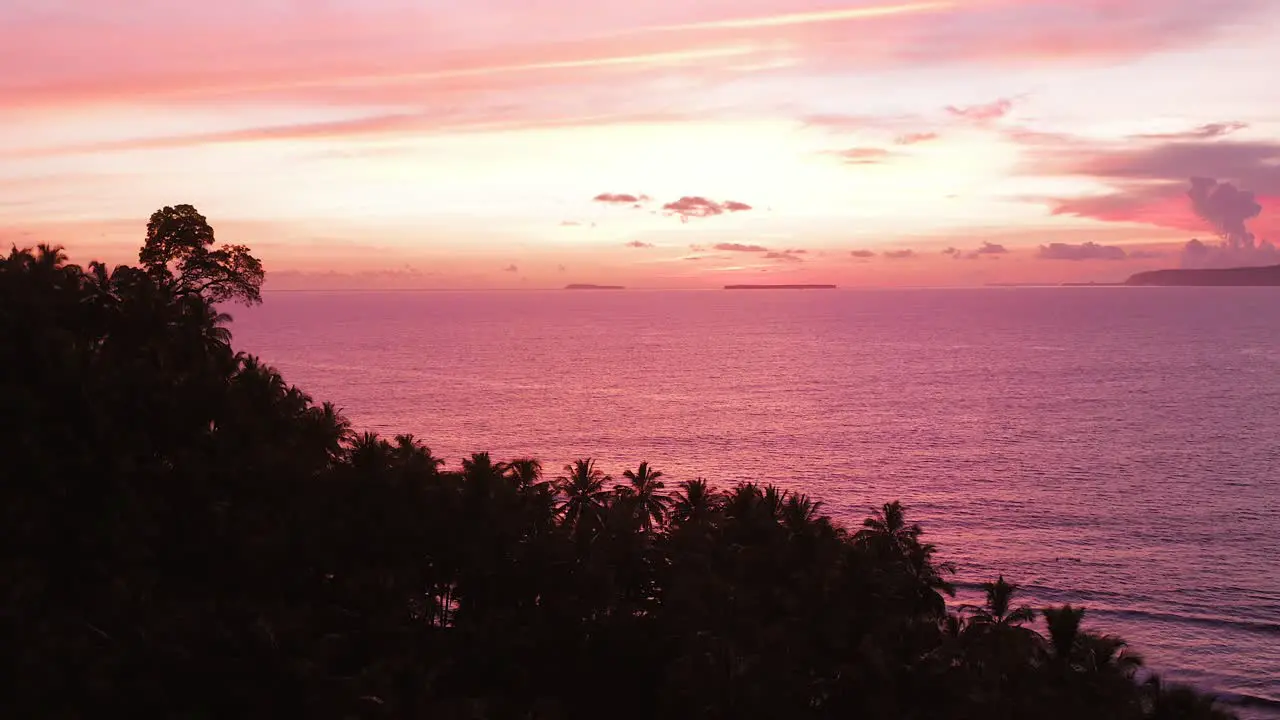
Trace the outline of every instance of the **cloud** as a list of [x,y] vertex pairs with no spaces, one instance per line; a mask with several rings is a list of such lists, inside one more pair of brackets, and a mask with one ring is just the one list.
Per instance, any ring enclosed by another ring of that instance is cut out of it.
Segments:
[[[1022,68],[1026,63],[1121,58],[1195,45],[1247,24],[1274,5],[1272,0],[1043,0],[899,2],[821,9],[793,0],[759,0],[737,15],[723,1],[670,5],[647,14],[652,24],[639,27],[627,4],[609,0],[586,7],[564,0],[535,3],[494,0],[482,8],[402,2],[330,3],[319,6],[237,0],[171,9],[160,19],[147,3],[131,3],[101,13],[99,0],[61,0],[57,13],[31,11],[40,3],[0,4],[0,27],[7,29],[0,66],[25,68],[17,78],[0,78],[0,106],[10,108],[88,104],[238,103],[391,106],[431,99],[473,105],[522,92],[549,105],[598,94],[580,89],[636,88],[637,81],[682,72],[713,78],[740,77],[746,68],[782,61],[807,71],[869,70],[963,62]],[[873,28],[850,42],[852,22]],[[571,28],[555,20],[574,12]]]
[[713,249],[717,251],[742,252],[763,253],[768,252],[768,248],[759,245],[735,243],[720,243],[713,246]]
[[903,250],[889,251],[885,251],[882,255],[887,259],[913,259],[917,256],[914,251],[910,249],[901,249]]
[[577,221],[563,220],[565,221],[561,221],[559,225],[562,227],[578,227],[583,224]]
[[594,197],[592,201],[610,204],[636,204],[640,202],[640,196],[623,193],[601,193]]
[[939,134],[932,132],[918,132],[916,133],[909,133],[898,136],[895,140],[895,144],[902,145],[912,145],[930,142],[939,139]]
[[868,259],[873,257],[877,254],[874,251],[865,249],[860,249],[856,250],[850,251],[850,256],[855,258],[864,259]]
[[1266,237],[1280,236],[1280,146],[1280,142],[1216,140],[1165,141],[1134,147],[1133,143],[1109,144],[1068,136],[1023,135],[1016,140],[1025,144],[1028,160],[1023,170],[1025,174],[1089,178],[1111,187],[1111,192],[1083,196],[1038,198],[1056,215],[1069,215],[1109,222],[1128,222],[1184,231],[1211,229],[1218,233],[1222,229],[1198,213],[1185,194],[1189,177],[1218,178],[1255,193],[1254,201],[1262,210],[1273,209],[1254,225]]
[[1217,235],[1222,242],[1212,246],[1195,239],[1187,243],[1182,253],[1183,267],[1221,267],[1269,265],[1280,262],[1280,255],[1273,244],[1267,241],[1256,242],[1256,237],[1248,228],[1248,222],[1260,215],[1263,209],[1252,192],[1239,190],[1231,183],[1220,183],[1210,178],[1194,177],[1187,195],[1195,212]]
[[961,253],[957,248],[953,247],[948,247],[941,252],[945,255],[956,256],[960,255]]
[[626,243],[626,247],[639,249],[652,248],[655,246],[651,243],[638,240],[633,240]]
[[1122,247],[1101,245],[1090,241],[1081,244],[1055,243],[1039,246],[1036,258],[1050,260],[1082,261],[1091,260],[1124,260],[1129,256]]
[[1262,266],[1280,264],[1280,252],[1272,243],[1264,241],[1256,246],[1247,248],[1231,247],[1225,243],[1217,244],[1206,243],[1198,239],[1192,239],[1186,243],[1180,254],[1180,265],[1185,268],[1220,268]]
[[1152,140],[1203,140],[1221,137],[1250,127],[1247,123],[1239,122],[1221,122],[1202,125],[1187,131],[1172,133],[1142,134],[1134,136],[1135,139]]
[[855,165],[868,165],[881,164],[893,154],[884,148],[864,147],[857,147],[838,151],[832,151],[833,154],[843,159],[846,164]]
[[970,106],[957,106],[949,105],[944,109],[952,116],[976,123],[989,123],[1004,118],[1012,111],[1014,104],[1012,99],[1002,98],[990,103]]
[[518,268],[515,264],[511,264],[503,269],[503,272],[514,273],[518,272]]
[[751,206],[745,203],[730,200],[723,203],[719,203],[700,196],[685,196],[677,200],[663,204],[663,210],[666,214],[680,217],[683,222],[688,222],[690,218],[701,218],[719,215],[729,212],[739,212],[751,210]]
[[802,255],[806,254],[807,250],[795,250],[771,251],[766,253],[764,257],[768,259],[797,263],[803,261]]

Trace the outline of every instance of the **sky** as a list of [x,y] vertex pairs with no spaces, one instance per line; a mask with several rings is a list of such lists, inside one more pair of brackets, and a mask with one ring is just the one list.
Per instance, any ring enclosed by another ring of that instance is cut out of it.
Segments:
[[639,287],[712,287],[731,282],[828,282],[848,286],[972,285],[993,282],[1115,281],[1150,268],[1279,263],[1272,241],[1280,243],[1280,46],[1280,3],[1270,0],[688,0],[654,3],[614,0],[226,0],[207,2],[145,0],[0,0],[0,245],[64,244],[75,261],[134,262],[152,211],[190,202],[209,218],[220,241],[248,244],[268,268],[267,289],[555,287],[571,282],[604,282]]

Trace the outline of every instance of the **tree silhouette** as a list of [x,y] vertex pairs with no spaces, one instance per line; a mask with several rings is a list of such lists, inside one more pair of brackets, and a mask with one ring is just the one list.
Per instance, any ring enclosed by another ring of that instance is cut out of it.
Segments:
[[596,467],[593,458],[584,458],[564,466],[564,475],[556,479],[558,490],[562,497],[560,508],[565,526],[576,532],[592,532],[601,523],[609,494],[604,485],[611,479]]
[[192,205],[167,206],[154,213],[148,222],[146,240],[139,254],[139,263],[155,277],[173,280],[182,291],[203,296],[215,302],[238,301],[248,304],[262,303],[260,291],[265,275],[261,264],[244,245],[227,245],[213,250],[214,231],[205,218]]
[[235,352],[220,301],[257,295],[203,266],[213,233],[189,205],[153,217],[142,268],[70,265],[60,248],[44,246],[0,256],[0,435],[5,440],[0,477],[0,672],[0,705],[13,717],[597,718],[886,718],[1213,719],[1231,716],[1195,690],[1135,680],[1140,661],[1118,638],[1087,632],[1081,608],[1047,608],[1048,638],[1024,625],[1031,618],[1004,577],[985,585],[985,605],[950,615],[943,600],[952,570],[896,501],[883,505],[853,534],[821,514],[821,503],[793,491],[744,481],[721,492],[702,479],[679,482],[669,497],[660,473],[644,462],[616,488],[591,458],[575,461],[551,484],[532,457],[505,462],[477,452],[451,469],[416,436],[357,433],[333,404],[315,402],[260,359]]
[[644,530],[648,532],[664,524],[670,499],[660,493],[666,485],[658,479],[664,476],[662,472],[655,470],[646,462],[642,462],[636,471],[628,470],[624,471],[623,475],[629,483],[616,486],[615,491],[632,506],[635,514]]

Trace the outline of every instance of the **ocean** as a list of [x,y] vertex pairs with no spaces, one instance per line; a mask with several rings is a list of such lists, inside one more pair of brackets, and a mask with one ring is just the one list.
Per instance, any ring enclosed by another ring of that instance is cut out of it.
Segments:
[[316,399],[334,401],[360,430],[415,433],[455,468],[471,451],[490,450],[499,458],[538,456],[551,475],[574,458],[592,456],[613,475],[648,460],[673,481],[701,476],[724,488],[742,480],[778,484],[824,501],[824,512],[854,526],[882,502],[900,499],[945,559],[956,563],[962,599],[976,599],[978,584],[1002,573],[1034,608],[1067,602],[1087,607],[1085,628],[1121,635],[1163,676],[1227,695],[1247,718],[1280,717],[1280,293],[1270,288],[1147,288],[1099,287],[732,292],[706,291],[272,292],[261,307],[232,310],[236,348],[259,356]]

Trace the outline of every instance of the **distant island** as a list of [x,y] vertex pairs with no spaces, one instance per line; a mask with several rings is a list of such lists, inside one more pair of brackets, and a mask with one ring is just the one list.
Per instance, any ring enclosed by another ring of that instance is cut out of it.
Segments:
[[618,285],[607,285],[587,284],[575,283],[564,286],[566,290],[622,290],[626,287]]
[[1133,275],[1126,280],[1125,285],[1136,286],[1280,286],[1280,265],[1259,267],[1244,267],[1220,269],[1168,269],[1144,272]]
[[781,289],[799,290],[816,289],[834,289],[838,286],[829,284],[741,284],[737,285],[725,285],[724,290],[758,290]]

